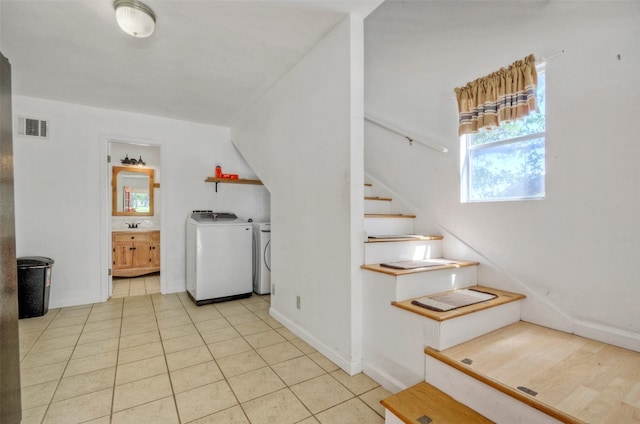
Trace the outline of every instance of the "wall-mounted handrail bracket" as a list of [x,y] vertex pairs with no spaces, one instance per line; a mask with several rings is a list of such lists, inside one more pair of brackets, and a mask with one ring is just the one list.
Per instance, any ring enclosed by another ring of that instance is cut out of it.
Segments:
[[449,149],[445,147],[436,143],[428,142],[422,140],[418,137],[414,136],[413,134],[409,135],[407,131],[402,130],[390,124],[384,122],[376,118],[374,118],[368,115],[365,115],[364,120],[369,122],[382,128],[388,131],[401,136],[409,141],[410,146],[413,146],[414,142],[437,151],[441,153],[447,153]]

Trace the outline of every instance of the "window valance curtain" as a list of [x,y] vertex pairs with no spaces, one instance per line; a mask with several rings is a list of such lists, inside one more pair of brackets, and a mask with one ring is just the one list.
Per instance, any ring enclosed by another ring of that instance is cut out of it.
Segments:
[[478,132],[480,128],[490,128],[500,126],[501,122],[510,121],[527,116],[530,112],[537,111],[536,97],[537,77],[534,55],[529,55],[522,60],[518,60],[508,67],[468,83],[463,87],[455,88],[459,115],[459,135]]

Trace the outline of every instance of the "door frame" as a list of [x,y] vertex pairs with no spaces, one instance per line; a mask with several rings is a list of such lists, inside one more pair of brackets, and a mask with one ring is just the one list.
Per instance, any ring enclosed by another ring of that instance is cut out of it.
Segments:
[[[155,147],[159,149],[160,163],[160,169],[165,162],[163,144],[155,140],[117,135],[100,135],[100,163],[104,165],[100,167],[101,218],[101,243],[100,302],[106,302],[112,294],[112,276],[109,272],[112,268],[112,255],[111,218],[112,206],[111,167],[115,163],[113,157],[109,163],[107,158],[111,155],[111,142],[142,146]],[[165,241],[166,237],[162,236],[165,226],[165,216],[166,200],[162,200],[159,211],[154,208],[156,214],[160,212],[160,252],[161,256],[160,271],[160,294],[166,294],[167,290],[166,274]],[[164,172],[160,172],[160,188],[164,187]]]

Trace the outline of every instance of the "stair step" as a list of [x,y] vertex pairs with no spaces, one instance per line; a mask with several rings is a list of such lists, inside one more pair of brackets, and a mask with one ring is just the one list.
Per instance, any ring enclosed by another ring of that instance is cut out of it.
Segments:
[[401,218],[411,219],[416,218],[416,215],[406,214],[399,214],[386,213],[382,214],[365,214],[365,218],[383,218],[381,219],[387,218],[392,219],[397,218]]
[[[513,422],[515,415],[507,416],[509,410],[524,405],[557,421],[568,423],[597,423],[640,422],[640,353],[555,330],[524,322],[519,322],[440,352],[427,347],[427,381],[495,421],[502,422]],[[493,404],[494,413],[481,409],[483,404],[488,405],[487,398],[480,391],[493,390],[495,399],[502,397],[511,400],[511,404],[501,401],[503,406]]]
[[481,291],[497,295],[498,297],[490,300],[475,304],[444,312],[435,311],[418,306],[411,303],[414,299],[410,299],[402,301],[395,301],[391,304],[397,307],[437,321],[443,321],[452,319],[469,314],[501,305],[523,299],[526,297],[525,295],[501,290],[489,287],[481,286],[474,286],[473,288]]
[[441,265],[410,269],[395,269],[381,266],[381,264],[366,264],[361,266],[360,268],[393,276],[398,276],[416,274],[437,271],[447,269],[454,269],[480,265],[479,262],[458,260],[445,258],[438,258],[452,263],[445,263]]
[[374,235],[369,235],[366,242],[371,243],[390,243],[395,242],[418,241],[443,240],[443,236],[416,235],[411,234],[406,234],[402,235],[382,235],[378,236]]
[[381,401],[383,406],[403,423],[414,424],[432,423],[437,424],[476,424],[493,423],[491,421],[426,382],[422,382]]

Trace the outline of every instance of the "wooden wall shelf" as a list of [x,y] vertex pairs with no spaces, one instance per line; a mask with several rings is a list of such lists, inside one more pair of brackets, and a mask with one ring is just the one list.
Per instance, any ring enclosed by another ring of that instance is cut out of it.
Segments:
[[211,182],[216,184],[215,189],[217,193],[218,183],[242,184],[249,185],[264,185],[260,180],[246,179],[232,179],[213,177],[207,177],[204,182]]

